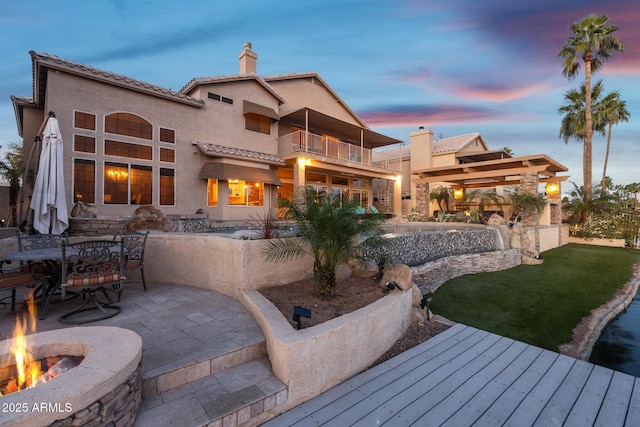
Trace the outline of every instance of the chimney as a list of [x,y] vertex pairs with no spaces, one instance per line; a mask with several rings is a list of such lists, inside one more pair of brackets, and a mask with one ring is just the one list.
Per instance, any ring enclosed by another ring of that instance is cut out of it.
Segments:
[[244,46],[244,50],[240,53],[239,57],[240,65],[240,74],[252,73],[256,73],[257,67],[257,54],[251,51],[251,43],[245,41]]
[[410,167],[411,171],[432,168],[433,137],[433,132],[429,129],[425,129],[422,125],[419,130],[410,134]]

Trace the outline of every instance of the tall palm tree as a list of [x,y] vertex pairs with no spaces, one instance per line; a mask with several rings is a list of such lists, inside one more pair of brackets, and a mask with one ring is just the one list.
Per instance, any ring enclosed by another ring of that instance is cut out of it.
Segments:
[[563,60],[563,76],[572,79],[577,75],[580,67],[580,59],[585,63],[585,85],[586,91],[585,126],[583,152],[583,171],[585,198],[592,199],[592,147],[593,123],[591,97],[591,74],[597,72],[602,66],[604,61],[608,59],[615,52],[624,50],[624,43],[611,34],[620,28],[615,25],[607,25],[608,15],[600,15],[592,14],[572,24],[570,28],[572,33],[564,46],[558,54]]
[[603,98],[599,112],[601,120],[607,124],[608,130],[606,149],[602,179],[602,191],[605,192],[607,188],[606,178],[606,174],[609,156],[611,139],[612,127],[620,122],[629,122],[630,112],[626,108],[626,101],[621,100],[620,97],[619,91],[613,91]]
[[[563,115],[559,136],[567,143],[570,138],[575,138],[579,140],[584,140],[586,129],[585,113],[586,109],[586,88],[583,83],[578,90],[572,89],[566,92],[564,96],[565,103],[558,109],[558,113]],[[594,120],[593,119],[594,129],[604,135],[605,133],[605,127],[599,113],[601,98],[604,88],[601,79],[592,87],[592,103],[591,101]]]

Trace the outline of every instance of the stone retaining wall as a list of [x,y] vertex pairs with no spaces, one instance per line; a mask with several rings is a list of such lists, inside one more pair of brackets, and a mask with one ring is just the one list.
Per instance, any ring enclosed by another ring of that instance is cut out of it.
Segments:
[[53,427],[72,426],[133,426],[138,412],[142,402],[141,390],[142,376],[142,360],[138,366],[125,382],[112,391],[87,407],[64,419],[55,422],[49,425]]
[[71,236],[88,236],[111,235],[126,231],[126,225],[129,219],[103,218],[69,218],[69,225],[68,234]]
[[443,284],[452,279],[469,274],[474,274],[484,272],[498,271],[512,268],[521,264],[521,254],[519,249],[507,249],[509,250],[488,252],[477,254],[471,254],[452,256],[443,258],[417,266],[411,268],[413,279],[423,293],[433,293]]
[[[454,231],[432,231],[395,233],[385,236],[386,241],[383,249],[387,256],[386,263],[399,264],[405,264],[411,266],[417,266],[440,258],[464,254],[490,252],[500,249],[498,239],[498,232],[493,228],[485,228],[483,229],[461,229]],[[378,261],[376,256],[372,253],[365,253],[365,258]]]

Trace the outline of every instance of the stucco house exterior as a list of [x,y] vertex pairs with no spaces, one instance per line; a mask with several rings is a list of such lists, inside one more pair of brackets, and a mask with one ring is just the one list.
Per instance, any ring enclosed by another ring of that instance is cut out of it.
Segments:
[[[240,71],[235,75],[194,78],[177,92],[45,53],[30,52],[33,69],[33,93],[32,97],[12,96],[19,135],[23,138],[24,153],[29,153],[50,110],[58,117],[64,144],[66,197],[69,210],[79,201],[95,205],[101,216],[129,216],[139,205],[153,204],[168,214],[206,213],[211,221],[246,221],[277,207],[277,197],[292,197],[295,187],[309,185],[334,195],[355,198],[365,208],[373,204],[373,179],[388,181],[400,189],[401,181],[388,162],[372,160],[372,149],[401,142],[371,130],[317,73],[298,73],[269,76],[257,75],[257,55],[247,42],[239,55]],[[391,210],[400,215],[400,190]]]

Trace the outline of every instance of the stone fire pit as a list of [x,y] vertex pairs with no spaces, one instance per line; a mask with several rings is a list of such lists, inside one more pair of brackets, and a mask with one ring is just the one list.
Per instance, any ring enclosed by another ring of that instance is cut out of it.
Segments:
[[[137,334],[129,330],[115,327],[92,326],[69,328],[28,335],[27,340],[35,359],[63,355],[85,357],[80,364],[50,381],[33,388],[0,397],[0,426],[48,426],[60,420],[66,420],[61,424],[78,426],[87,425],[99,426],[111,423],[123,426],[132,426],[142,401],[141,394],[142,366],[142,340]],[[0,363],[9,364],[11,340],[0,342]]]

